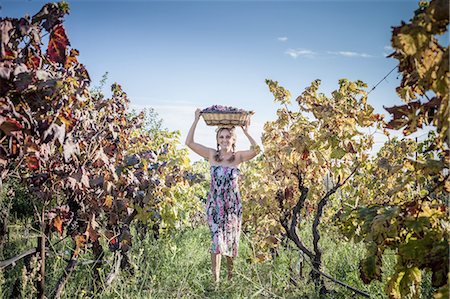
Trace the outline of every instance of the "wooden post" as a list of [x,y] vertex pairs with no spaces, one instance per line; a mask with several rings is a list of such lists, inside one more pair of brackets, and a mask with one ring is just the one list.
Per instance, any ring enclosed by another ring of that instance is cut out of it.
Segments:
[[40,266],[39,273],[40,278],[39,279],[37,285],[38,298],[43,299],[45,298],[45,253],[46,247],[45,249],[46,241],[45,230],[44,209],[43,207],[41,215],[41,221],[40,225],[41,229],[41,234],[38,238],[37,241],[37,251],[40,258],[39,262]]

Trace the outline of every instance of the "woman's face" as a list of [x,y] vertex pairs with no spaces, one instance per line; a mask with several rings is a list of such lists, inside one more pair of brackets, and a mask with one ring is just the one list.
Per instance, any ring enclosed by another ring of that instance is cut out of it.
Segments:
[[221,130],[217,137],[217,141],[220,146],[222,149],[231,150],[232,148],[232,146],[235,141],[231,133],[228,129],[225,129]]

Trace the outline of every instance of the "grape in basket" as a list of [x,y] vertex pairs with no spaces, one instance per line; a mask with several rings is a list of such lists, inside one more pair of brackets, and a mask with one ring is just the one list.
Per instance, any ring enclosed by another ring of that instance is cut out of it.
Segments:
[[229,106],[214,105],[204,109],[200,112],[208,126],[241,126],[245,125],[250,117],[254,112]]

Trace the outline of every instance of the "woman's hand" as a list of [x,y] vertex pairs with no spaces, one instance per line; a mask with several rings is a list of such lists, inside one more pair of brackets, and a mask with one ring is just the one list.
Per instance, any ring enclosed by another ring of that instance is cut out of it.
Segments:
[[248,134],[248,130],[250,125],[250,118],[248,117],[246,122],[245,125],[241,126],[242,129],[244,133]]
[[195,112],[195,120],[197,120],[201,117],[200,116],[201,109],[197,108]]
[[244,133],[248,139],[250,143],[250,148],[249,150],[239,151],[238,154],[238,158],[240,162],[245,162],[250,160],[256,156],[260,151],[260,149],[256,142],[250,134],[249,131],[250,122],[250,118],[247,118],[247,119],[244,125],[242,126],[241,127]]

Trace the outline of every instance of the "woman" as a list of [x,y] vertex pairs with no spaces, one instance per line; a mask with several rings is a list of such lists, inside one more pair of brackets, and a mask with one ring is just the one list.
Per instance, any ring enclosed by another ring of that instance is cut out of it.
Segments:
[[251,144],[250,150],[242,151],[235,151],[235,145],[236,139],[234,127],[230,128],[224,127],[219,128],[216,135],[217,149],[209,148],[195,142],[194,137],[195,130],[200,117],[200,109],[195,110],[195,119],[186,138],[186,145],[196,153],[208,160],[211,167],[211,184],[206,206],[207,219],[211,232],[212,239],[211,254],[213,281],[218,284],[220,270],[221,254],[227,257],[228,280],[232,278],[233,262],[233,258],[237,256],[241,226],[242,212],[242,205],[239,191],[237,183],[239,174],[239,165],[243,162],[247,161],[253,158],[258,154],[259,148],[255,141],[248,133],[249,122],[244,126],[241,127]]

